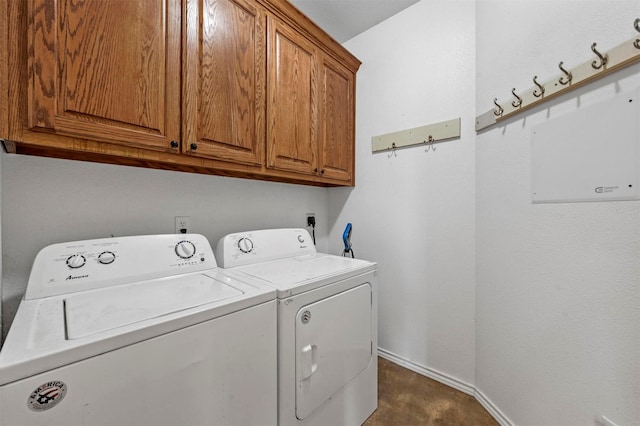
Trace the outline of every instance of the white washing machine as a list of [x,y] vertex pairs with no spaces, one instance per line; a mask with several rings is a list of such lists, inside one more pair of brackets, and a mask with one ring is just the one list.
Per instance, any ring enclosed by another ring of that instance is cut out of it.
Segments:
[[22,425],[272,425],[277,423],[276,301],[274,289],[255,281],[234,279],[218,267],[209,242],[200,234],[110,238],[57,244],[44,248],[36,257],[25,294],[0,354],[0,424],[7,426]]
[[216,256],[220,265],[237,279],[257,279],[277,289],[278,313],[278,424],[283,425],[361,425],[377,408],[377,274],[375,263],[332,255],[317,253],[309,233],[303,229],[276,229],[236,233],[225,236],[216,246]]

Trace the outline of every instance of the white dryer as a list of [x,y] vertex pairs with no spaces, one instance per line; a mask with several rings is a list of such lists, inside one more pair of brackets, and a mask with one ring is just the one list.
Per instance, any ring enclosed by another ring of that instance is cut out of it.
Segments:
[[276,229],[244,232],[227,235],[216,244],[216,256],[220,265],[237,279],[257,279],[277,289],[278,311],[278,424],[283,425],[360,425],[376,410],[377,401],[377,271],[375,263],[317,252],[308,232],[303,229]]
[[261,283],[235,279],[218,268],[209,242],[200,234],[110,238],[57,244],[44,248],[36,257],[25,294],[0,354],[0,425],[268,425],[277,423],[276,326],[275,290]]

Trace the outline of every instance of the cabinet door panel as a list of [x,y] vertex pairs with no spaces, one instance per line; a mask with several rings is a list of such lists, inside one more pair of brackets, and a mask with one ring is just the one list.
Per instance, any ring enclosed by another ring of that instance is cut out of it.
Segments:
[[312,44],[297,33],[279,21],[272,18],[269,22],[269,63],[268,88],[269,92],[267,141],[268,167],[283,170],[312,174],[317,166],[317,123],[317,70],[315,50]]
[[29,61],[30,75],[28,111],[28,123],[30,129],[157,149],[168,150],[172,139],[178,139],[180,130],[180,73],[180,0],[95,0],[89,1],[67,0],[33,0],[29,3],[31,20],[29,34]]
[[345,68],[329,58],[324,58],[321,69],[322,87],[321,91],[322,101],[320,119],[321,124],[319,149],[321,174],[325,177],[347,181],[352,181],[354,158],[354,75]]
[[[261,165],[264,159],[265,69],[265,33],[266,16],[262,10],[244,0],[196,0],[187,2],[187,37],[186,48],[184,106],[186,117],[184,124],[184,150],[202,156],[253,165]],[[197,143],[197,151],[191,150],[191,143]]]

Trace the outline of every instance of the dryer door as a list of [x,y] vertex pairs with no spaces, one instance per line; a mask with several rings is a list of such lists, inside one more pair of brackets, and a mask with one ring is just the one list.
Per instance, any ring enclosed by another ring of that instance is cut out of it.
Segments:
[[296,417],[301,420],[306,417],[344,387],[368,366],[372,357],[372,287],[367,283],[303,307],[296,314]]

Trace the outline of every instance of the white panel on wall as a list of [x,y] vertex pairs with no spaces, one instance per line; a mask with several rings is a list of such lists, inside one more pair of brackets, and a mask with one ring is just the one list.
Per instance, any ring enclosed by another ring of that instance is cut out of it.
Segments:
[[532,203],[607,201],[618,200],[640,200],[640,150],[638,143],[640,136],[640,89],[633,92],[621,94],[607,100],[541,124],[533,128],[531,142]]

